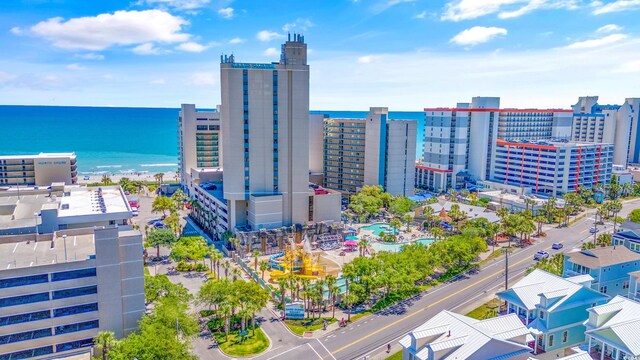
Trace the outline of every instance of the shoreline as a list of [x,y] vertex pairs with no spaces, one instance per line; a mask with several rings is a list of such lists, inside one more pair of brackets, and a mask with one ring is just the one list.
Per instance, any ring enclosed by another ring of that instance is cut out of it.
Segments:
[[[79,173],[77,183],[80,184],[97,183],[102,181],[103,176],[108,176],[114,183],[118,183],[122,178],[126,178],[137,181],[156,181],[154,175],[161,172],[142,172],[120,173],[114,173],[106,172],[103,174],[91,174],[91,175]],[[164,174],[163,179],[163,183],[179,181],[176,171],[168,171],[166,172],[162,172]]]

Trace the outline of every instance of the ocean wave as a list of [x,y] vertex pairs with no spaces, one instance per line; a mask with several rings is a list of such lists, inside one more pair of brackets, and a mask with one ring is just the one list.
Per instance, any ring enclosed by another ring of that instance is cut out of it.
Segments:
[[97,168],[122,168],[123,165],[97,165],[99,166],[94,166]]
[[159,164],[140,164],[140,166],[145,167],[166,167],[173,166],[177,167],[179,165],[175,163],[161,163]]
[[92,172],[78,172],[79,175],[98,175],[109,174],[109,172],[107,171],[94,171]]

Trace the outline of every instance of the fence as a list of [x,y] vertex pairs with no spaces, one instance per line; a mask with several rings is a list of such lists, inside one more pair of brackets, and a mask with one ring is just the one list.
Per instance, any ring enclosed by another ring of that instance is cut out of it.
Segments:
[[248,273],[250,277],[265,289],[269,291],[273,299],[280,299],[277,293],[260,277],[258,273],[255,272],[253,268],[243,261],[235,254],[233,258],[238,265],[239,265]]

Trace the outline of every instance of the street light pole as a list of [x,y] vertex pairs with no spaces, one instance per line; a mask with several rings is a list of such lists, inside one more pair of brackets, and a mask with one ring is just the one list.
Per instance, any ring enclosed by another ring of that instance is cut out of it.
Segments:
[[64,251],[65,257],[65,263],[67,260],[67,251],[66,240],[67,236],[66,234],[62,236],[63,238]]

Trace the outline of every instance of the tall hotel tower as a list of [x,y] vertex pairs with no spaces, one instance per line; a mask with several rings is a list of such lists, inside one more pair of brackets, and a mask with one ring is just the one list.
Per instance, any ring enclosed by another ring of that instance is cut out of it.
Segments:
[[308,221],[309,205],[309,133],[309,67],[307,63],[307,48],[302,35],[294,34],[282,47],[280,61],[272,63],[236,63],[233,55],[221,57],[221,128],[222,132],[224,197],[227,201],[230,228],[253,230],[262,228],[271,229],[294,224],[303,224]]

